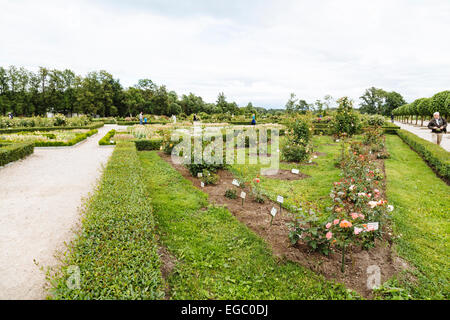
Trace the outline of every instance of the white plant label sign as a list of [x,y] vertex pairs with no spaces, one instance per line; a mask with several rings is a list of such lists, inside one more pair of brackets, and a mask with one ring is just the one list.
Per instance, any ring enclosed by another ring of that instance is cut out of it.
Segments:
[[373,230],[375,231],[379,229],[379,222],[370,222],[372,223],[368,223],[367,226],[369,230]]
[[202,173],[198,173],[198,178],[204,177],[203,176],[203,174]]
[[246,193],[242,191],[240,195],[241,198],[244,199],[246,198]]
[[238,180],[234,179],[232,182],[232,184],[238,187],[241,185],[239,183]]
[[283,197],[279,195],[278,197],[277,195],[277,202],[282,203],[284,202],[284,198]]
[[271,210],[270,214],[274,217],[275,217],[277,213],[277,210],[274,206]]
[[204,188],[205,186],[204,182],[201,182],[201,187]]
[[294,174],[299,174],[299,169],[293,169],[290,171]]

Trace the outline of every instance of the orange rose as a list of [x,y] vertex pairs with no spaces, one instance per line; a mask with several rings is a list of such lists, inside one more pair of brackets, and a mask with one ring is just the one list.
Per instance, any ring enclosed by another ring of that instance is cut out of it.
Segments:
[[346,220],[342,220],[340,224],[338,225],[342,228],[348,228],[352,227],[352,223]]

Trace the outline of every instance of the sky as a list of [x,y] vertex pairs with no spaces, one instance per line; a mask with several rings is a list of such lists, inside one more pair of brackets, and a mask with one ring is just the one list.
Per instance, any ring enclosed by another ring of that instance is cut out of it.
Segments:
[[124,87],[135,85],[139,79],[148,78],[159,85],[163,84],[180,95],[192,92],[203,97],[206,102],[215,102],[219,92],[224,92],[228,100],[244,106],[251,101],[253,105],[268,108],[284,108],[291,92],[310,103],[328,94],[336,98],[349,95],[357,105],[365,89],[373,86],[401,93],[408,102],[450,89],[450,0],[381,0],[373,1],[351,0],[279,0],[275,1],[261,0],[150,0],[106,1],[0,0],[0,66],[21,66],[34,71],[40,66],[59,69],[71,69],[81,75],[97,70],[106,70],[118,78]]

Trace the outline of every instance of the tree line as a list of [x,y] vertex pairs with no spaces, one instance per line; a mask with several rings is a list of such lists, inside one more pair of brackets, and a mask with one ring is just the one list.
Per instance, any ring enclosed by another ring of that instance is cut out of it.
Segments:
[[35,73],[22,67],[11,66],[7,68],[0,67],[0,114],[5,115],[9,113],[18,116],[46,115],[47,111],[52,113],[98,115],[102,117],[119,116],[119,117],[134,116],[140,113],[171,116],[183,113],[187,115],[195,113],[223,114],[272,113],[278,111],[255,107],[251,102],[245,107],[240,107],[234,102],[228,102],[224,93],[219,93],[216,103],[206,103],[203,98],[192,93],[179,97],[175,91],[170,91],[163,85],[158,85],[149,79],[141,79],[135,86],[124,88],[118,80],[105,70],[90,72],[83,77],[68,69],[63,70],[49,69],[42,67]]

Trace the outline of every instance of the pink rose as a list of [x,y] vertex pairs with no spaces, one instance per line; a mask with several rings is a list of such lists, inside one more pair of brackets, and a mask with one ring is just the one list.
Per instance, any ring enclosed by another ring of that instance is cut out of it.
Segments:
[[354,212],[352,213],[351,214],[352,219],[354,219],[354,220],[358,218],[359,216],[357,215],[359,214]]
[[327,230],[328,229],[333,225],[331,223],[327,223],[326,226]]
[[339,224],[339,219],[335,219],[333,222],[334,226],[335,225]]
[[359,214],[359,216],[362,220],[363,219],[366,217],[362,214]]
[[331,239],[333,235],[332,232],[327,232],[326,237],[329,241]]

